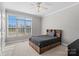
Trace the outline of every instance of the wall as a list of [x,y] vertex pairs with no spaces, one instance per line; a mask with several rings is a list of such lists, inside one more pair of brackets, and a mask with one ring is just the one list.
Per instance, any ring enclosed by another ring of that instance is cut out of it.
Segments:
[[0,3],[0,56],[4,55],[2,53],[2,52],[4,49],[5,41],[4,43],[5,39],[5,25],[6,25],[4,21],[6,20],[4,20],[5,16],[5,12],[3,8],[2,3]]
[[41,18],[36,17],[38,18],[34,17],[31,19],[33,19],[32,26],[32,35],[35,36],[42,34],[41,33]]
[[59,29],[63,30],[62,40],[62,44],[68,45],[69,44],[75,40],[79,38],[79,5],[76,5],[74,6],[61,11],[54,14],[49,15],[44,17],[42,21],[42,34],[45,34],[46,33],[46,29],[52,28],[53,29]]
[[[0,53],[1,53],[1,9],[0,11]],[[1,55],[1,54],[0,54],[0,55]]]

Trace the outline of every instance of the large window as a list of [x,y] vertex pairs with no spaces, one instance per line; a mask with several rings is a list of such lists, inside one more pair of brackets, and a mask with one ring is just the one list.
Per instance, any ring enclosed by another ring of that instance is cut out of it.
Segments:
[[31,34],[31,31],[32,27],[31,29],[32,25],[32,20],[27,18],[21,18],[14,16],[8,16],[8,33],[11,38],[11,36],[15,36],[18,35],[16,36],[22,35],[26,35]]

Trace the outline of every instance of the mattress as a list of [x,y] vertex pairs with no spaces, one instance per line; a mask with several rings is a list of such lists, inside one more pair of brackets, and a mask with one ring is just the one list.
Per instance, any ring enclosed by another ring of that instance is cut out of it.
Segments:
[[74,48],[79,49],[79,39],[76,40],[70,44],[68,46],[69,50],[71,48]]
[[60,40],[56,38],[58,37],[54,37],[47,35],[41,35],[39,36],[32,36],[29,40],[41,48],[55,43],[60,41]]

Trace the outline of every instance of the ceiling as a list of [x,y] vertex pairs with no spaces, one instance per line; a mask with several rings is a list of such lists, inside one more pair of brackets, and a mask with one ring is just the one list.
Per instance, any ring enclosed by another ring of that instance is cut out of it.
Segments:
[[31,14],[39,16],[44,16],[54,12],[63,8],[67,7],[76,3],[77,2],[42,2],[41,6],[48,8],[46,9],[41,9],[39,13],[37,11],[35,5],[37,4],[34,2],[4,2],[2,3],[5,8],[18,11]]

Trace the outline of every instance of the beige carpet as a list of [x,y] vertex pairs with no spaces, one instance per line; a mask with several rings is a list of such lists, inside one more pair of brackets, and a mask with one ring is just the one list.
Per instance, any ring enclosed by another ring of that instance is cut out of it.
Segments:
[[67,56],[67,47],[65,47],[61,45],[51,49],[48,51],[40,55],[32,48],[29,46],[28,41],[24,42],[16,43],[15,44],[9,45],[5,47],[5,51],[2,53],[6,56]]

